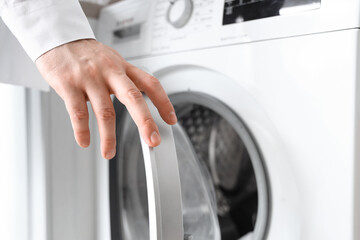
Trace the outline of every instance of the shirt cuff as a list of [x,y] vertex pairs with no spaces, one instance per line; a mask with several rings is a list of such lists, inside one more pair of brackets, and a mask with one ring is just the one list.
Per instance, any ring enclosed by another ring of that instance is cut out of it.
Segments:
[[81,7],[77,0],[34,0],[32,1],[22,1],[6,8],[2,11],[1,16],[3,20],[19,41],[29,56],[34,61],[44,53],[56,47],[66,43],[82,39],[95,39],[95,36]]

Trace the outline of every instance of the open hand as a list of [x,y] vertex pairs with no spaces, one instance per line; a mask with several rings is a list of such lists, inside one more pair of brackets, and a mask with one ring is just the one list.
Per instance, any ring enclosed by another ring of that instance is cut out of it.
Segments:
[[142,137],[148,145],[154,147],[160,144],[161,140],[158,129],[152,117],[141,92],[145,92],[157,108],[164,121],[169,124],[175,124],[177,120],[174,109],[167,95],[159,82],[156,78],[128,63],[113,49],[94,40],[79,40],[62,45],[49,51],[38,58],[35,63],[45,79],[64,101],[71,120],[76,141],[82,148],[90,145],[90,133],[88,124],[89,116],[86,102],[90,101],[97,119],[101,141],[101,151],[104,158],[110,159],[114,157],[116,152],[115,117],[115,113],[110,95],[113,94],[125,105],[140,131]]

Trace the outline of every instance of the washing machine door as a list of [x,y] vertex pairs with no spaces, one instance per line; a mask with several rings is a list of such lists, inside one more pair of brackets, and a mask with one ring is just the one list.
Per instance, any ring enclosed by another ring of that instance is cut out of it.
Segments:
[[179,240],[188,239],[205,240],[220,239],[220,232],[216,212],[215,193],[209,180],[210,176],[198,160],[190,141],[180,125],[170,126],[163,122],[156,109],[149,101],[148,104],[154,119],[159,128],[162,141],[158,147],[152,148],[140,139],[136,126],[124,107],[118,102],[114,102],[117,114],[117,154],[111,162],[110,176],[114,179],[110,180],[111,190],[111,225],[112,239],[163,240]]

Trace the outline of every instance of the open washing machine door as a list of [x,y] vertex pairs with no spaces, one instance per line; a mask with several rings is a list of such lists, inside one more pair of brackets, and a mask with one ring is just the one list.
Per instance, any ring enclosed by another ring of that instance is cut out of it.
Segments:
[[112,239],[162,240],[170,239],[177,240],[190,240],[194,239],[203,240],[220,240],[220,234],[219,225],[216,214],[215,192],[210,183],[210,176],[198,160],[192,145],[185,132],[180,125],[170,126],[163,122],[155,107],[148,100],[148,104],[154,119],[158,126],[162,141],[158,147],[154,148],[150,147],[140,139],[136,126],[128,114],[124,112],[118,127],[118,150],[117,156],[112,161],[117,161],[117,183],[115,200],[112,205]]
[[162,121],[154,107],[150,108],[159,128],[163,140],[159,147],[152,149],[141,143],[136,126],[123,105],[115,99],[114,104],[117,116],[117,155],[110,162],[110,182],[111,226],[112,240],[137,239],[141,240],[156,239],[180,239],[207,240],[218,239],[227,240],[252,239],[257,240],[265,238],[268,221],[268,192],[266,175],[261,157],[249,132],[239,117],[221,102],[208,95],[192,92],[183,92],[170,95],[179,119],[178,125],[170,127]]

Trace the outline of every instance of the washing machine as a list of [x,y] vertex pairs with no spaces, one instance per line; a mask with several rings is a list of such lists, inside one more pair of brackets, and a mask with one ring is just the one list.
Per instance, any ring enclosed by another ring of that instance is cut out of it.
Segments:
[[156,240],[211,239],[234,240],[242,239],[277,240],[360,239],[359,126],[359,23],[360,2],[354,0],[162,0],[125,0],[103,9],[98,23],[97,36],[99,40],[112,47],[133,64],[158,78],[172,101],[178,117],[178,124],[171,127],[162,122],[152,104],[148,102],[163,138],[160,147],[150,148],[141,141],[136,127],[123,105],[114,99],[117,118],[117,155],[109,162],[109,194],[102,201],[110,201],[111,240],[146,239]]

